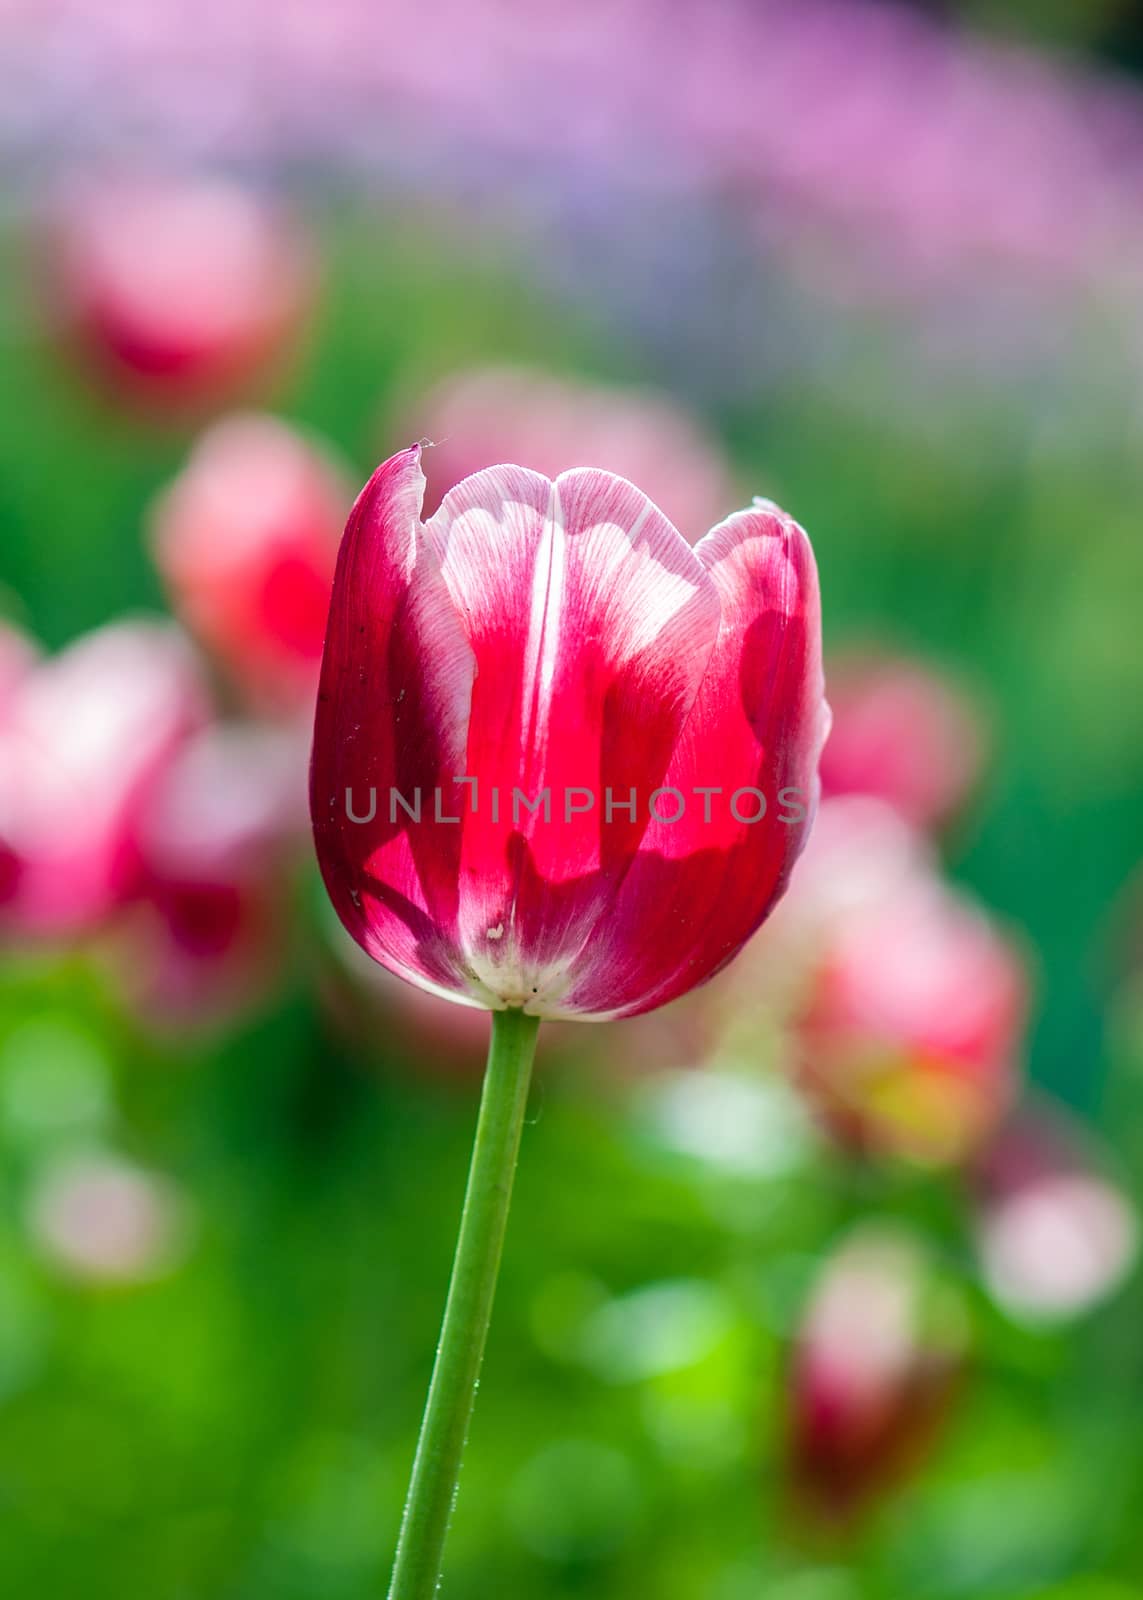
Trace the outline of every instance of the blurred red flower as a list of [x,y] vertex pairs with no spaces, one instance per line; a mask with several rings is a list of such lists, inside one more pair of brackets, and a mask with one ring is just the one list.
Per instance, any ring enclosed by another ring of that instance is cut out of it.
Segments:
[[813,1520],[846,1525],[917,1472],[934,1447],[961,1380],[968,1348],[968,1323],[958,1294],[937,1278],[919,1239],[899,1228],[867,1223],[841,1245],[823,1265],[798,1335],[790,1378],[786,1457],[791,1486],[799,1510]]
[[263,378],[297,331],[311,294],[313,271],[309,248],[294,224],[259,194],[223,179],[121,176],[90,184],[65,196],[55,215],[48,275],[56,316],[99,373],[131,395],[159,407],[212,405],[244,390],[252,380]]
[[152,508],[154,554],[178,615],[259,707],[310,711],[316,687],[338,546],[351,496],[338,464],[321,447],[285,423],[268,416],[240,414],[216,423],[201,437],[184,468]]
[[172,626],[144,621],[119,621],[82,637],[57,656],[39,662],[18,681],[0,723],[0,840],[7,858],[0,921],[28,935],[67,936],[88,932],[135,889],[139,868],[137,831],[140,817],[176,748],[208,716],[208,700],[195,657],[185,637]]
[[824,795],[865,794],[883,798],[911,823],[922,829],[936,828],[950,819],[965,801],[980,776],[986,744],[981,714],[967,694],[953,682],[922,662],[882,653],[834,657],[829,664],[830,699],[834,717],[830,739],[821,759]]
[[118,941],[120,979],[135,1007],[151,1021],[182,1024],[223,1019],[261,996],[281,965],[284,953],[291,862],[306,831],[305,748],[297,737],[266,727],[214,724],[184,743],[155,787],[138,827],[139,881]]
[[800,1080],[828,1126],[843,1143],[866,1153],[899,1155],[926,1163],[944,1164],[962,1160],[985,1138],[1008,1108],[1017,1088],[1028,1006],[1028,979],[1018,951],[981,909],[933,875],[919,875],[836,921],[819,950],[794,1019]]

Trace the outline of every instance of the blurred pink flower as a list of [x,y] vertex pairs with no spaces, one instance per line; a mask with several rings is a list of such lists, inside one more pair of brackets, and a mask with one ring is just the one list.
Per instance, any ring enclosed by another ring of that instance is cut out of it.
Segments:
[[587,465],[603,468],[639,486],[692,544],[739,506],[741,500],[721,451],[692,418],[663,395],[613,388],[512,367],[491,367],[456,373],[433,390],[413,413],[413,425],[435,443],[422,457],[427,483],[424,515],[433,514],[447,490],[481,468],[517,460],[553,479],[568,468]]
[[935,874],[936,864],[930,843],[881,800],[863,796],[847,796],[821,801],[807,844],[786,894],[740,956],[710,982],[661,1011],[624,1023],[624,1059],[645,1067],[713,1065],[721,1054],[751,1054],[762,1039],[768,1051],[777,1045],[777,1031],[804,1005],[818,965],[842,920],[869,914],[912,882]]
[[938,1282],[919,1239],[901,1229],[868,1223],[841,1245],[823,1265],[799,1334],[790,1378],[787,1467],[798,1508],[816,1520],[844,1525],[908,1478],[932,1451],[959,1384],[967,1356],[968,1326],[962,1303],[951,1288]]
[[909,822],[922,829],[935,828],[948,821],[966,799],[980,775],[986,746],[980,714],[966,694],[950,680],[918,661],[879,653],[831,659],[827,668],[834,725],[822,759],[823,792],[827,795],[862,794],[878,796],[892,805]]
[[282,709],[312,709],[339,542],[352,496],[337,464],[315,443],[285,423],[269,416],[239,414],[216,423],[202,436],[183,469],[153,507],[154,552],[178,615],[257,703]]
[[1104,1169],[1106,1164],[1090,1135],[1071,1124],[1061,1112],[1050,1115],[1037,1110],[1020,1112],[987,1149],[975,1169],[978,1248],[987,1285],[996,1302],[1016,1319],[1033,1323],[1060,1321],[1083,1313],[1110,1296],[1136,1261],[1139,1242],[1138,1216],[1129,1197]]
[[99,1154],[61,1159],[49,1166],[36,1183],[29,1206],[28,1223],[32,1238],[42,1253],[70,1275],[93,1283],[120,1284],[150,1280],[175,1267],[186,1246],[188,1227],[187,1205],[172,1182],[117,1157]]
[[196,660],[185,638],[172,626],[144,621],[119,621],[86,635],[58,655],[37,665],[19,682],[0,726],[0,835],[8,860],[0,920],[28,934],[63,936],[87,932],[134,890],[139,869],[136,825],[169,759],[189,732],[204,721],[209,707]]
[[799,1078],[827,1125],[842,1142],[866,1153],[899,1155],[925,1163],[944,1164],[962,1160],[989,1133],[1009,1106],[1018,1081],[1028,1006],[1028,978],[1019,952],[979,907],[933,875],[923,874],[898,883],[889,893],[839,918],[824,940],[812,965],[794,1021]]
[[150,403],[171,406],[214,404],[263,376],[297,330],[311,294],[312,267],[308,249],[293,225],[257,194],[227,181],[199,176],[183,179],[125,176],[89,184],[64,198],[55,221],[49,275],[57,315],[103,375]]
[[267,727],[213,725],[186,742],[158,781],[138,825],[139,873],[136,903],[126,916],[117,946],[123,983],[136,1007],[153,1023],[216,1021],[259,998],[282,962],[290,859],[307,830],[306,745],[299,738]]

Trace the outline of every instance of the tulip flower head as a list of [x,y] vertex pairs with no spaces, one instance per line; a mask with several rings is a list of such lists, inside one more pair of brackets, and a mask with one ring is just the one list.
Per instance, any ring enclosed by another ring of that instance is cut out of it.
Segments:
[[341,548],[322,668],[311,777],[311,803],[318,857],[334,905],[349,931],[374,959],[421,987],[467,1004],[549,1017],[606,1018],[650,1010],[704,981],[736,954],[783,892],[816,808],[818,758],[829,720],[823,697],[817,574],[806,534],[772,504],[761,501],[721,523],[693,548],[639,488],[600,469],[579,468],[552,480],[518,466],[490,467],[454,486],[430,520],[421,522],[424,479],[417,445],[381,464],[354,506]]

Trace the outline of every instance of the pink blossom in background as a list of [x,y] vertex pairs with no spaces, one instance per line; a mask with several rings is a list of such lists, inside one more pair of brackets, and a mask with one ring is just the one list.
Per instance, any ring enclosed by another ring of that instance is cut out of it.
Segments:
[[977,905],[936,877],[920,873],[838,919],[809,963],[792,1017],[795,1071],[828,1128],[845,1144],[861,1151],[941,1164],[962,1160],[986,1137],[1010,1105],[1020,1077],[1029,999],[1027,974],[1021,953]]
[[818,1521],[845,1525],[919,1470],[934,1449],[960,1383],[968,1351],[968,1322],[960,1297],[937,1280],[920,1239],[898,1227],[867,1223],[842,1243],[823,1264],[798,1335],[789,1382],[786,1468],[798,1510]]
[[740,502],[727,462],[715,442],[686,411],[661,394],[607,387],[520,368],[489,367],[460,372],[443,381],[412,410],[412,431],[421,430],[434,447],[425,451],[426,513],[435,512],[447,490],[479,469],[511,461],[526,461],[532,469],[554,478],[569,468],[591,464],[636,483],[692,544]]
[[27,935],[64,937],[89,931],[135,890],[139,867],[137,835],[138,821],[171,758],[188,734],[206,720],[209,704],[195,656],[184,636],[171,625],[146,621],[118,621],[84,636],[58,655],[41,661],[21,680],[0,724],[0,836],[9,860],[0,926]]
[[310,712],[315,693],[338,545],[352,497],[339,465],[315,442],[276,417],[241,414],[216,423],[202,435],[181,472],[154,505],[151,518],[155,556],[177,614],[252,700],[260,707]]
[[38,1175],[28,1209],[28,1228],[36,1247],[64,1273],[91,1284],[122,1285],[153,1280],[176,1267],[187,1246],[189,1215],[185,1200],[173,1182],[117,1156],[94,1154],[57,1159]]
[[863,794],[877,796],[891,804],[905,820],[922,829],[940,828],[960,809],[979,779],[986,747],[981,715],[967,695],[953,682],[919,661],[881,653],[832,658],[828,667],[834,725],[822,759],[823,792],[827,795]]
[[526,206],[536,173],[562,198],[589,184],[612,191],[618,213],[624,192],[729,197],[756,223],[760,245],[797,252],[823,232],[846,262],[870,265],[868,289],[918,276],[978,282],[1014,266],[1025,274],[1090,283],[1137,259],[1143,111],[1129,84],[1009,44],[988,43],[898,5],[831,0],[676,0],[665,28],[660,0],[567,9],[505,0],[343,0],[320,11],[238,0],[212,15],[165,0],[145,6],[91,0],[67,13],[67,26],[45,30],[37,7],[15,6],[0,13],[0,134],[11,147],[90,160],[92,152],[127,147],[162,154],[403,179],[463,193],[481,176],[500,200],[513,193]]
[[297,331],[311,292],[312,267],[308,247],[291,223],[257,193],[221,179],[197,176],[184,178],[121,177],[89,182],[66,197],[55,217],[48,272],[56,314],[100,373],[140,398],[158,407],[215,404],[268,374]]
[[133,905],[125,915],[116,946],[121,981],[134,1005],[150,1020],[161,1024],[216,1021],[260,999],[282,964],[288,917],[289,866],[306,831],[305,748],[300,738],[268,727],[214,724],[187,741],[172,760],[149,799],[138,826],[139,880]]
[[[515,1005],[549,1017],[604,1017],[648,1010],[695,986],[732,958],[783,892],[816,805],[818,756],[826,728],[816,571],[807,536],[775,507],[760,503],[720,524],[693,550],[639,489],[598,469],[580,469],[551,480],[516,466],[483,471],[450,491],[432,519],[419,521],[425,482],[416,445],[381,465],[353,508],[339,560],[318,701],[310,800],[318,858],[334,907],[350,933],[381,964],[429,991],[486,1009]],[[652,819],[649,799],[659,787],[683,792],[687,818],[673,821],[670,796]],[[801,816],[791,825],[778,819],[783,789],[801,794]],[[428,804],[416,817],[392,799],[418,789]],[[695,787],[710,785],[723,796],[707,820]],[[635,789],[634,809],[606,814],[607,792],[625,801]],[[538,809],[521,811],[509,800],[516,788]],[[557,797],[549,816],[538,808],[545,790]],[[505,816],[492,809],[491,788],[504,796]],[[770,805],[760,821],[755,791]]]
[[1050,1114],[1035,1107],[1020,1111],[987,1148],[973,1170],[977,1209],[977,1243],[985,1280],[993,1297],[1014,1319],[1035,1324],[1061,1321],[1087,1312],[1117,1290],[1139,1255],[1138,1213],[1126,1192],[1108,1173],[1106,1159],[1090,1136],[1060,1111]]
[[719,1057],[772,1059],[791,1055],[788,1035],[794,1018],[807,1001],[818,965],[843,920],[870,914],[918,880],[933,878],[938,868],[930,843],[885,802],[862,795],[822,800],[790,889],[737,960],[707,985],[665,1010],[624,1027],[624,1054],[649,1066],[715,1064]]

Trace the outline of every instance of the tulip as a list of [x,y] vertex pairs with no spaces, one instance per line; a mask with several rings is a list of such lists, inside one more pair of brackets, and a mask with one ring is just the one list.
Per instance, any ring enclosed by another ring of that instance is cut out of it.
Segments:
[[1133,1265],[1138,1252],[1139,1232],[1136,1210],[1119,1184],[1109,1175],[1100,1153],[1059,1113],[1050,1116],[1041,1110],[1021,1111],[984,1152],[973,1173],[977,1204],[976,1234],[985,1280],[993,1299],[1015,1320],[1033,1324],[1060,1323],[1088,1311],[1111,1295]]
[[184,469],[157,502],[151,515],[156,558],[177,614],[260,708],[312,709],[339,540],[351,498],[339,468],[321,448],[283,422],[268,416],[238,415],[215,424],[201,438]]
[[843,1243],[823,1267],[798,1337],[790,1381],[787,1466],[798,1507],[816,1521],[847,1524],[914,1473],[933,1449],[959,1383],[967,1348],[967,1322],[959,1297],[936,1278],[921,1244],[909,1233],[882,1225],[867,1225]]
[[92,184],[61,208],[51,266],[59,317],[101,373],[133,396],[166,406],[217,401],[261,375],[294,332],[310,292],[311,267],[306,246],[277,210],[248,190],[218,179],[123,178]]
[[0,723],[0,836],[9,860],[2,920],[28,934],[61,937],[87,932],[135,891],[138,868],[137,822],[167,763],[185,738],[207,715],[206,697],[195,659],[184,637],[168,625],[135,621],[109,624],[34,667],[18,685],[6,717]]
[[933,829],[947,822],[965,801],[979,775],[985,749],[979,714],[962,689],[921,663],[889,656],[872,655],[830,663],[831,703],[834,717],[830,740],[822,759],[822,787],[825,795],[861,794],[879,796],[895,808],[906,821],[921,829]]
[[646,1011],[701,983],[735,954],[783,892],[816,804],[818,754],[825,730],[816,573],[806,535],[772,505],[762,503],[723,522],[693,552],[645,496],[622,480],[589,468],[550,480],[515,467],[489,470],[464,481],[426,524],[418,520],[424,482],[417,445],[382,464],[353,509],[339,561],[318,698],[311,791],[317,855],[334,905],[349,931],[375,959],[416,984],[465,1003],[550,1017],[601,1018]]
[[435,511],[447,490],[489,463],[524,460],[553,479],[563,470],[590,462],[639,484],[690,541],[726,515],[737,499],[729,469],[719,448],[684,410],[662,395],[602,386],[508,366],[463,371],[445,380],[423,400],[417,412],[419,429],[439,443],[425,459],[427,511]]
[[1020,953],[975,904],[933,876],[922,874],[898,883],[886,896],[842,916],[827,934],[807,979],[794,1024],[801,1079],[827,1125],[843,1143],[863,1152],[901,1156],[926,1164],[944,1165],[962,1160],[991,1132],[1010,1105],[1017,1083],[1028,1005],[1028,980]]
[[492,1039],[454,1273],[396,1559],[391,1600],[430,1600],[439,1581],[442,1550],[488,1325],[540,1017],[607,1018],[647,1011],[694,987],[731,959],[783,892],[816,806],[818,753],[826,731],[816,570],[805,533],[766,501],[727,519],[692,549],[653,503],[627,481],[590,467],[548,478],[512,465],[481,471],[451,489],[428,522],[420,521],[425,482],[416,445],[382,463],[353,508],[339,556],[319,692],[310,783],[317,856],[336,912],[368,955],[425,990],[493,1011]]

